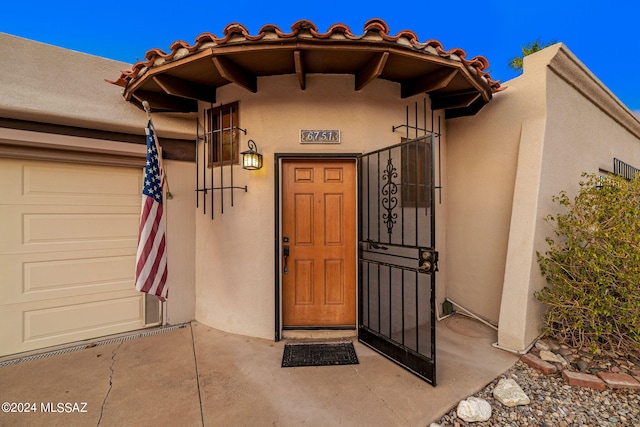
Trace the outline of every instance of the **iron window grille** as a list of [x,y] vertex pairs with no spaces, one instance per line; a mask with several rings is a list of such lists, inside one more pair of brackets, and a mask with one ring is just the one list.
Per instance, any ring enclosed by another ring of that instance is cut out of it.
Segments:
[[640,169],[637,168],[614,157],[614,175],[618,175],[623,177],[628,180],[631,180],[636,177],[640,173]]

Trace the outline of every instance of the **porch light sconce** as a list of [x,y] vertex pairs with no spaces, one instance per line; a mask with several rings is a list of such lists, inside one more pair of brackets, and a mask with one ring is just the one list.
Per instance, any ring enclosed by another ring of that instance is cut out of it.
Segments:
[[263,156],[257,152],[257,148],[256,144],[253,140],[249,140],[248,143],[249,150],[245,151],[241,153],[243,157],[243,169],[252,170],[258,170],[262,168],[263,164]]

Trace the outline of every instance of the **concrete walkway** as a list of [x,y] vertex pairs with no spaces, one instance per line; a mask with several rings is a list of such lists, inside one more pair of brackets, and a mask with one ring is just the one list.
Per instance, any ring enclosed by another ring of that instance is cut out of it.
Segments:
[[515,363],[517,356],[494,348],[495,332],[481,323],[456,314],[440,322],[437,327],[437,387],[433,387],[360,343],[354,343],[360,364],[344,366],[280,368],[284,343],[224,333],[196,322],[171,331],[133,339],[115,340],[89,348],[0,367],[0,402],[15,402],[14,409],[21,410],[28,404],[29,413],[0,413],[0,426],[160,426],[169,425],[192,426],[428,426],[464,398],[478,391]]

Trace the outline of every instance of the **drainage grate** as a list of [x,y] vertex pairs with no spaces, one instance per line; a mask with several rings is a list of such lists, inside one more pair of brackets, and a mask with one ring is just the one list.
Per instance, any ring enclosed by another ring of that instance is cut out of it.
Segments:
[[301,343],[285,344],[282,362],[282,367],[322,366],[339,365],[358,364],[359,362],[352,342],[342,342],[338,343]]
[[148,331],[131,334],[114,338],[66,348],[49,352],[37,354],[16,359],[8,360],[0,363],[0,368],[26,362],[77,351],[99,346],[122,342],[130,340],[164,333],[187,327],[188,323],[179,325],[164,327]]

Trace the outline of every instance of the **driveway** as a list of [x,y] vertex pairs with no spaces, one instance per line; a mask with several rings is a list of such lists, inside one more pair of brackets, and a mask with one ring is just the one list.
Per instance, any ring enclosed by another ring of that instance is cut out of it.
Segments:
[[491,343],[496,341],[495,330],[462,315],[455,315],[437,323],[437,387],[433,387],[362,344],[354,342],[359,364],[340,366],[281,368],[284,343],[224,333],[196,322],[169,328],[95,342],[94,346],[78,350],[73,348],[18,363],[6,362],[0,369],[0,402],[15,403],[11,409],[22,412],[0,413],[0,426],[153,426],[170,425],[193,426],[392,426],[427,426],[447,412],[461,400],[477,392],[516,362],[517,356],[492,347]]

